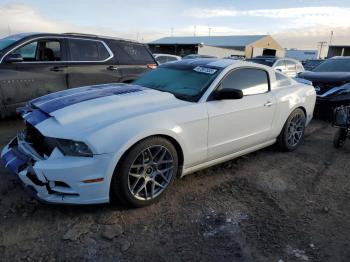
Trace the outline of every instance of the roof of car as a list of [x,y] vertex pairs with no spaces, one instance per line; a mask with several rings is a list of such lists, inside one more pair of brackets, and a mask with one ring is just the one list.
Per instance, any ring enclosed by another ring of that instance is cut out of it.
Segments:
[[91,38],[102,39],[107,39],[123,41],[131,42],[136,43],[140,43],[134,40],[120,38],[108,36],[95,35],[91,34],[75,33],[53,33],[33,32],[24,32],[26,33],[20,33],[15,35],[18,36],[22,36],[23,38],[32,37],[41,37],[50,36],[63,37],[61,36],[68,37],[75,37],[91,39]]
[[202,59],[189,59],[183,60],[176,62],[162,65],[161,67],[172,67],[187,66],[192,67],[201,66],[206,67],[204,66],[210,67],[221,68],[225,68],[235,64],[238,65],[243,65],[259,67],[264,68],[268,68],[266,66],[254,63],[244,61],[240,60],[226,59],[208,58],[204,58]]

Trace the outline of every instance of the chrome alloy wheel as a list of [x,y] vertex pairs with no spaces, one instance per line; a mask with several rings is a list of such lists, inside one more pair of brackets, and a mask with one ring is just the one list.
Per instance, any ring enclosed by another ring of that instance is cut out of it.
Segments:
[[299,143],[303,136],[305,127],[305,118],[304,114],[300,113],[296,113],[290,121],[287,132],[288,136],[287,140],[289,145],[293,147],[297,145]]
[[159,145],[154,145],[143,150],[136,158],[129,169],[128,180],[128,185],[130,193],[136,198],[140,200],[150,200],[155,198],[165,190],[171,181],[174,174],[174,160],[172,155],[166,147]]

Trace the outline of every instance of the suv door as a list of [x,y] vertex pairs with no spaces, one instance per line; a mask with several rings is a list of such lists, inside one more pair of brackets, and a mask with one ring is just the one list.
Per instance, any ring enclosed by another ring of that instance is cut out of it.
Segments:
[[269,76],[267,71],[255,68],[240,68],[229,72],[222,81],[218,88],[238,89],[242,90],[244,95],[242,99],[232,100],[225,100],[211,101],[207,102],[207,106],[209,118],[208,151],[208,155],[209,159],[214,159],[240,151],[263,143],[272,140],[272,124],[276,106],[275,103],[275,98],[270,91],[270,85]]
[[105,42],[98,39],[75,38],[67,37],[68,47],[68,84],[69,88],[84,86],[120,82],[121,80],[121,74],[118,68],[118,66],[114,59],[113,60],[114,55]]
[[[64,40],[60,38],[40,38],[21,44],[12,51],[3,59],[1,67],[3,73],[1,76],[0,84],[3,98],[3,103],[8,114],[14,113],[16,108],[31,99],[67,88],[66,76],[65,49],[65,44]],[[19,60],[10,62],[8,58],[15,55]]]

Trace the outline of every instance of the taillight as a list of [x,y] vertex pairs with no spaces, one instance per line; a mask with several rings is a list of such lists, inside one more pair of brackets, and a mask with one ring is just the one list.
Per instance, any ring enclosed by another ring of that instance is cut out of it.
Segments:
[[147,68],[152,69],[156,69],[157,68],[157,64],[147,64]]

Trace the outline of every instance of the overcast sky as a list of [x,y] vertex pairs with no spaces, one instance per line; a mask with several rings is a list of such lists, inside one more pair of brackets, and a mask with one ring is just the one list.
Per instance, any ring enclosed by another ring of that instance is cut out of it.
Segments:
[[20,32],[79,32],[109,35],[133,39],[146,42],[170,35],[173,27],[173,36],[194,35],[208,35],[211,27],[211,35],[269,34],[273,35],[284,47],[316,49],[319,41],[330,41],[330,30],[334,31],[333,43],[350,43],[350,0],[293,0],[289,1],[273,0],[199,0],[123,0],[61,0],[57,1],[39,0],[24,0],[12,1],[0,0],[0,36]]

